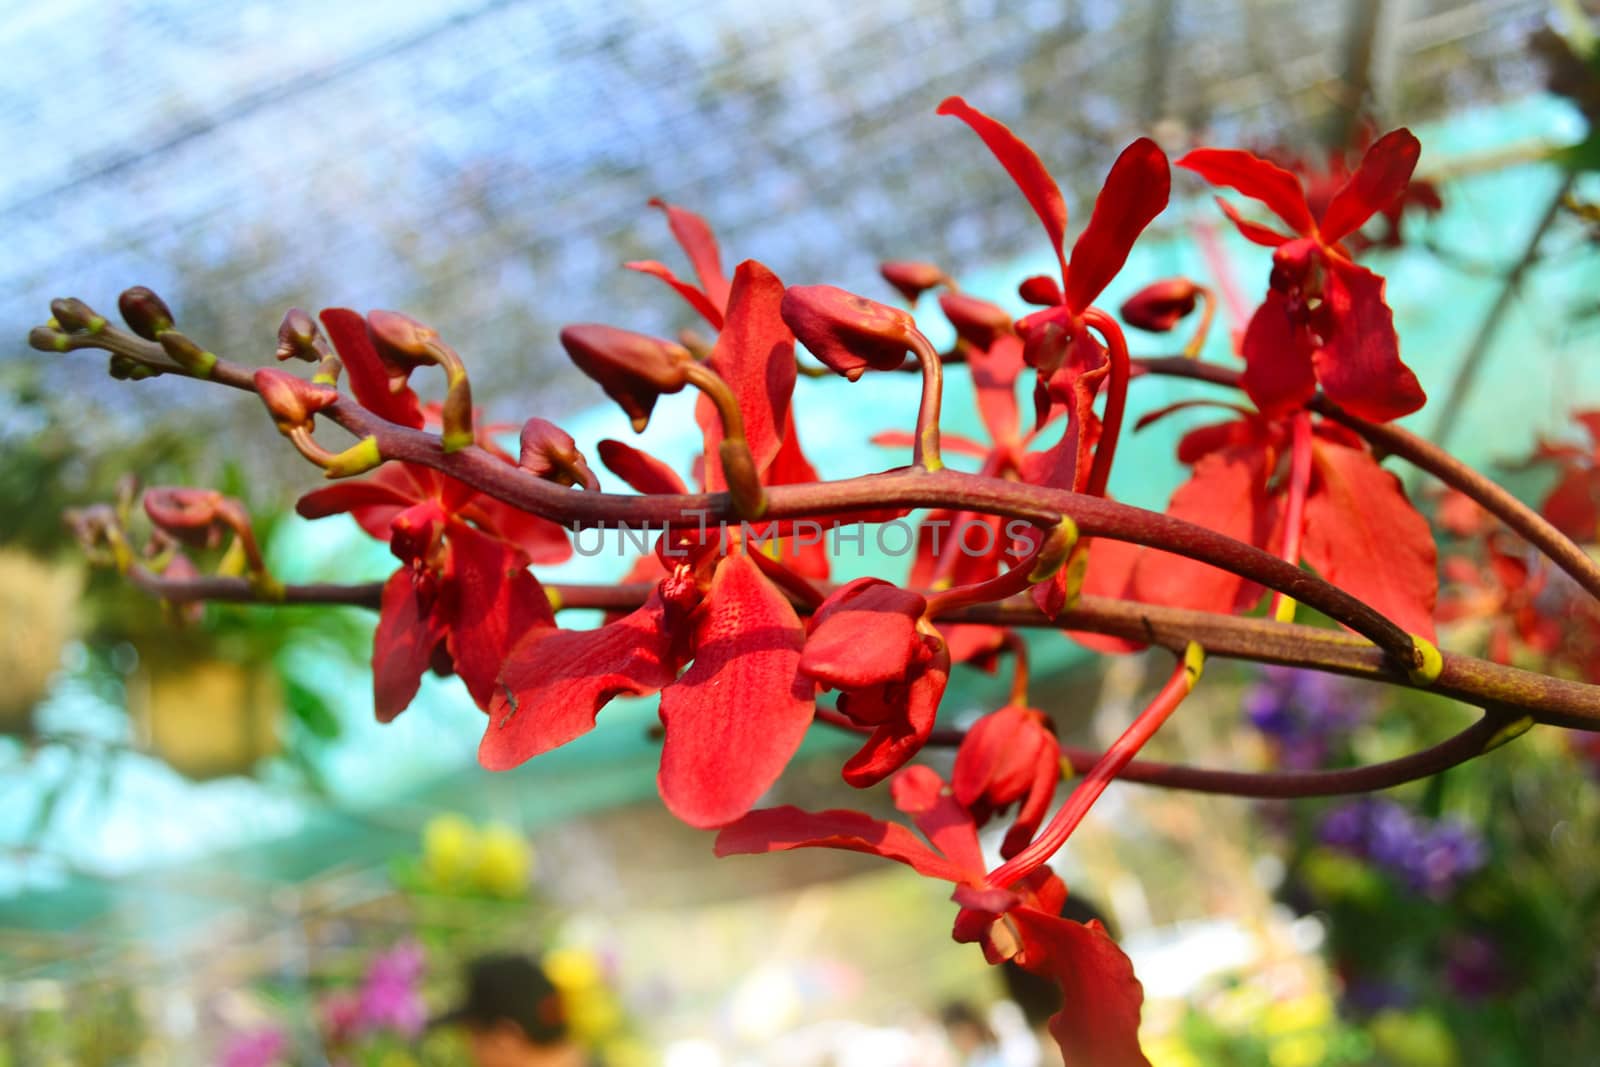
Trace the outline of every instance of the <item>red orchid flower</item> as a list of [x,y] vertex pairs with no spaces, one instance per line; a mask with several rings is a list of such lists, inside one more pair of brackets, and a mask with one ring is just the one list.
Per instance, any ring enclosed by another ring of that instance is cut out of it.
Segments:
[[[1125,342],[1114,319],[1091,306],[1124,265],[1136,239],[1167,204],[1170,194],[1170,170],[1164,152],[1149,138],[1138,139],[1119,155],[1097,196],[1089,222],[1072,247],[1070,260],[1065,249],[1067,210],[1061,192],[1033,150],[1004,125],[978,111],[957,96],[942,102],[938,113],[958,116],[975,132],[1010,174],[1044,226],[1059,265],[1060,287],[1038,277],[1023,284],[1027,299],[1051,305],[1015,323],[1026,363],[1036,369],[1035,426],[1041,428],[1056,409],[1064,410],[1069,418],[1060,442],[1020,470],[1024,481],[1104,496],[1124,412],[1129,363]],[[1073,598],[1076,567],[1067,567],[1031,591],[1036,603],[1052,618]],[[1109,382],[1103,427],[1092,407],[1103,383]],[[1087,327],[1101,331],[1111,348],[1103,347]]]
[[[797,373],[791,359],[789,367],[752,360],[718,366],[713,355],[712,367],[735,388],[743,411],[749,399],[757,416],[757,427],[745,427],[764,486],[810,483],[817,479],[816,471],[805,455],[789,405]],[[699,285],[684,282],[658,261],[631,261],[625,267],[662,279],[718,333],[725,329],[733,287],[723,272],[719,245],[709,224],[698,214],[656,198],[649,203],[666,214],[671,232],[690,261]],[[697,471],[704,488],[710,491],[727,488],[720,471],[720,461],[712,459],[721,436],[721,424],[711,400],[703,396],[697,401],[696,417],[706,435],[705,457]],[[785,537],[778,549],[781,560],[809,578],[825,579],[828,575],[828,559],[820,544],[801,545]]]
[[[1395,476],[1382,468],[1362,440],[1333,422],[1305,419],[1303,480],[1286,470],[1294,453],[1292,422],[1237,409],[1240,418],[1193,429],[1180,440],[1178,458],[1192,467],[1191,477],[1170,498],[1166,514],[1202,525],[1297,563],[1307,563],[1326,579],[1354,593],[1407,630],[1431,641],[1438,582],[1436,548],[1426,520],[1413,508]],[[1107,553],[1090,568],[1091,580],[1100,566],[1097,590],[1149,602],[1223,613],[1248,611],[1261,597],[1260,587],[1240,577],[1194,561],[1155,550],[1139,549]],[[1146,416],[1145,424],[1174,410],[1182,404]],[[1299,495],[1298,520],[1291,522],[1292,503]]]
[[1600,411],[1584,411],[1573,414],[1573,419],[1582,425],[1589,440],[1587,447],[1564,444],[1543,443],[1529,462],[1553,465],[1559,473],[1558,481],[1546,496],[1540,508],[1545,517],[1563,533],[1583,545],[1600,540]]
[[[1065,248],[1067,213],[1064,197],[1036,154],[1006,126],[971,107],[960,97],[949,97],[939,106],[938,114],[957,116],[975,131],[1013,179],[1044,226],[1059,264],[1061,284],[1054,296],[1056,307],[1029,317],[1029,328],[1020,330],[1029,340],[1052,324],[1060,330],[1060,342],[1069,343],[1082,332],[1078,320],[1121,269],[1138,236],[1166,206],[1170,191],[1170,174],[1165,155],[1150,138],[1139,138],[1119,155],[1098,195],[1089,223],[1074,244],[1069,261]],[[1062,350],[1058,349],[1046,359],[1042,350],[1031,352],[1030,364],[1052,372],[1059,363]]]
[[1497,663],[1512,664],[1519,648],[1541,655],[1558,655],[1563,643],[1563,620],[1550,614],[1549,574],[1534,564],[1526,552],[1513,551],[1511,539],[1501,531],[1483,538],[1481,561],[1464,554],[1446,557],[1441,568],[1446,582],[1437,613],[1442,624],[1476,623],[1487,628],[1485,655]]
[[[487,708],[500,663],[513,644],[532,629],[554,626],[548,600],[528,565],[565,561],[572,549],[560,525],[508,506],[430,468],[391,461],[366,479],[344,481],[304,495],[296,508],[307,519],[348,512],[369,535],[387,542],[403,565],[385,584],[374,642],[374,698],[378,719],[388,722],[405,709],[417,691],[423,671],[434,665],[459,673],[477,705]],[[363,317],[347,309],[327,309],[321,316],[359,403],[387,419],[418,429],[427,424],[427,411],[405,382],[410,369],[397,370],[383,361]],[[516,463],[480,429],[478,445],[508,464]]]
[[[1273,147],[1258,153],[1301,177],[1312,215],[1321,218],[1331,201],[1348,182],[1359,165],[1359,157],[1364,156],[1378,138],[1378,128],[1369,118],[1357,124],[1351,144],[1331,149],[1322,160],[1317,160],[1287,149]],[[1370,247],[1400,247],[1404,242],[1401,228],[1403,215],[1412,209],[1433,215],[1444,207],[1435,182],[1412,177],[1399,195],[1372,217],[1383,221],[1378,234],[1368,237],[1365,224],[1341,240],[1344,244],[1358,254]]]
[[[591,730],[599,710],[615,696],[661,694],[660,715],[665,732],[658,782],[665,805],[685,822],[698,827],[719,826],[745,813],[780,774],[802,739],[814,713],[814,682],[799,670],[805,632],[793,605],[732,537],[725,553],[715,530],[706,541],[691,531],[675,531],[657,547],[664,576],[642,608],[591,631],[548,630],[530,633],[506,658],[479,754],[485,768],[507,769]],[[708,365],[733,388],[752,455],[762,478],[771,478],[784,460],[790,398],[796,374],[793,337],[778,314],[784,287],[772,272],[752,260],[737,268],[726,306],[726,317]],[[682,484],[662,463],[614,442],[601,450],[602,459],[631,483],[655,490],[681,489]],[[723,431],[714,407],[707,403],[698,414],[705,432],[707,488],[725,488],[716,453]]]
[[[1120,153],[1096,199],[1090,221],[1074,244],[1069,261],[1065,248],[1067,209],[1062,194],[1034,151],[1004,125],[974,109],[958,96],[942,102],[938,113],[957,116],[976,132],[1016,183],[1045,228],[1060,267],[1059,289],[1030,280],[1030,296],[1055,304],[1018,322],[1017,331],[1026,344],[1025,359],[1040,373],[1036,399],[1040,422],[1052,403],[1067,405],[1070,414],[1085,404],[1073,394],[1086,391],[1090,403],[1099,387],[1099,378],[1085,378],[1105,363],[1105,352],[1084,327],[1083,319],[1093,303],[1123,266],[1137,237],[1166,206],[1170,192],[1170,173],[1165,155],[1150,138],[1140,138]],[[1108,402],[1107,423],[1120,424],[1122,398],[1115,389]],[[1088,490],[1103,493],[1102,481]]]
[[651,275],[665,282],[717,331],[722,330],[732,287],[722,269],[719,246],[709,224],[698,214],[654,198],[648,203],[666,214],[671,232],[690,260],[698,281],[698,286],[682,281],[666,266],[654,260],[632,261],[623,265],[628,269]]
[[1060,750],[1052,722],[1041,711],[1013,704],[984,716],[970,727],[957,752],[952,778],[955,797],[980,826],[1012,804],[1020,804],[1015,820],[1001,845],[1001,856],[1009,859],[1025,848],[1039,828],[1062,776]]
[[800,664],[801,672],[825,688],[841,690],[837,710],[859,725],[874,728],[868,742],[844,764],[843,777],[851,786],[866,787],[877,783],[902,766],[919,751],[931,733],[949,674],[950,654],[926,615],[927,602],[923,596],[875,578],[860,578],[841,587],[823,601],[812,616]]
[[911,817],[928,841],[926,845],[902,825],[882,822],[856,811],[834,810],[812,813],[790,806],[753,811],[719,831],[715,847],[717,856],[767,853],[820,846],[869,853],[902,863],[925,876],[956,883],[955,900],[961,906],[953,933],[957,941],[979,943],[992,965],[1008,958],[1027,970],[1055,981],[1062,990],[1062,1007],[1049,1023],[1068,1067],[1149,1067],[1136,1037],[1144,993],[1130,963],[1097,920],[1084,925],[1059,916],[1067,890],[1048,868],[1040,867],[1010,890],[995,889],[989,884],[974,821],[933,770],[912,765],[893,778],[892,795],[897,808]]
[[1331,401],[1368,420],[1387,421],[1421,408],[1426,398],[1413,372],[1400,359],[1392,313],[1384,298],[1384,279],[1353,261],[1343,241],[1405,192],[1420,152],[1420,145],[1407,129],[1388,132],[1369,148],[1358,168],[1315,216],[1299,178],[1275,164],[1246,151],[1203,148],[1188,153],[1177,165],[1193,171],[1213,185],[1230,187],[1262,203],[1289,227],[1294,237],[1242,218],[1225,200],[1218,203],[1247,239],[1275,249],[1268,296],[1249,322],[1243,339],[1244,387],[1262,414],[1280,415],[1306,404],[1319,384]]
[[374,699],[378,719],[389,722],[411,702],[427,667],[449,665],[459,674],[478,706],[487,709],[501,663],[513,645],[531,630],[554,627],[546,593],[527,568],[530,563],[557,563],[570,555],[570,546],[559,526],[511,508],[429,468],[391,462],[367,479],[342,482],[304,495],[296,509],[306,519],[348,512],[371,536],[387,541],[402,565],[385,583],[374,641]]

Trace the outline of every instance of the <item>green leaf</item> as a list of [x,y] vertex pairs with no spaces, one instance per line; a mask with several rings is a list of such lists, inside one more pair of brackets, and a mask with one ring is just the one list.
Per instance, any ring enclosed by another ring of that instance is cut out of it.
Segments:
[[339,720],[327,703],[319,694],[295,680],[284,677],[285,700],[288,711],[316,737],[323,740],[334,740],[340,735],[341,727]]

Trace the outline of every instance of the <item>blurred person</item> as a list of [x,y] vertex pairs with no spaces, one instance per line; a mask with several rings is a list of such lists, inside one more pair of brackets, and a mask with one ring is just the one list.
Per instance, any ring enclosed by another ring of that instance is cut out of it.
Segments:
[[974,1006],[964,1000],[947,1003],[941,1010],[940,1018],[948,1038],[957,1053],[961,1067],[1004,1067],[1004,1062],[1000,1057],[998,1040],[992,1028]]
[[517,953],[478,957],[467,964],[465,996],[460,1004],[431,1022],[431,1026],[447,1025],[460,1026],[465,1032],[470,1053],[476,1067],[588,1067],[589,1061],[570,1035],[566,1010],[559,991],[536,959]]

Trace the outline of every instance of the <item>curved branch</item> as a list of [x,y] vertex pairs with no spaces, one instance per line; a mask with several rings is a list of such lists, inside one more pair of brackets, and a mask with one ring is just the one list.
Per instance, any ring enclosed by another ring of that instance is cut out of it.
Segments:
[[[1346,795],[1383,790],[1431,776],[1471,760],[1498,746],[1500,732],[1509,724],[1506,718],[1497,714],[1486,714],[1458,733],[1437,744],[1396,759],[1360,767],[1310,771],[1246,772],[1210,769],[1151,761],[1133,761],[1121,772],[1120,780],[1188,791],[1242,797],[1287,799]],[[1085,773],[1102,755],[1091,749],[1061,745],[1062,757],[1076,773]]]
[[[1292,799],[1348,795],[1388,789],[1443,772],[1495,749],[1518,734],[1502,737],[1502,732],[1516,721],[1502,713],[1487,713],[1444,741],[1402,757],[1361,767],[1306,771],[1243,772],[1135,759],[1126,764],[1116,780],[1185,791],[1257,799]],[[1087,773],[1105,754],[1090,748],[1059,744],[1063,761],[1077,774]],[[873,728],[861,726],[836,711],[819,707],[815,712],[815,721],[854,733],[870,733]],[[958,747],[967,735],[963,730],[938,730],[929,735],[929,745]]]

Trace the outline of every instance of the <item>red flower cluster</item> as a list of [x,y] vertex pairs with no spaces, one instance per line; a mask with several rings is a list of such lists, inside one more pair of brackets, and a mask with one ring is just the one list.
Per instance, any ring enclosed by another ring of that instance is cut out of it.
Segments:
[[[614,697],[658,696],[663,734],[658,783],[666,807],[692,826],[716,829],[719,855],[827,846],[877,854],[954,885],[954,937],[1058,982],[1063,1004],[1050,1025],[1069,1065],[1146,1065],[1137,1037],[1142,991],[1128,960],[1100,927],[1061,918],[1066,889],[1046,864],[1197,682],[1204,653],[1180,629],[1204,613],[1212,633],[1266,637],[1257,658],[1284,663],[1315,631],[1226,617],[1253,611],[1271,584],[1279,620],[1302,598],[1377,643],[1396,677],[1431,685],[1445,661],[1431,645],[1439,587],[1434,537],[1371,442],[1425,399],[1400,353],[1382,278],[1352,260],[1361,227],[1413,197],[1418,142],[1404,129],[1373,140],[1358,165],[1310,182],[1250,152],[1196,148],[1178,165],[1262,203],[1288,234],[1223,209],[1248,239],[1274,249],[1268,289],[1242,336],[1243,377],[1208,365],[1201,376],[1241,385],[1254,407],[1191,400],[1147,415],[1140,425],[1204,403],[1229,413],[1182,436],[1177,457],[1191,472],[1160,516],[1105,499],[1131,380],[1187,359],[1134,361],[1115,318],[1095,305],[1170,196],[1169,162],[1154,141],[1139,139],[1116,159],[1069,254],[1065,198],[1034,152],[1002,124],[953,97],[939,107],[971,128],[1015,182],[1046,230],[1059,271],[1018,286],[1033,311],[1020,319],[964,291],[936,264],[885,263],[883,278],[913,305],[932,290],[959,339],[943,356],[923,337],[911,312],[828,286],[789,286],[753,259],[726,275],[713,231],[697,214],[657,201],[694,271],[690,282],[655,260],[626,264],[669,284],[716,336],[663,340],[604,323],[570,325],[560,336],[569,357],[643,430],[662,396],[693,388],[703,451],[689,480],[646,452],[610,439],[596,449],[605,468],[651,501],[607,495],[571,436],[543,418],[526,422],[515,458],[476,417],[462,359],[429,328],[392,312],[290,312],[279,333],[278,356],[317,364],[310,382],[281,369],[239,370],[177,332],[170,309],[148,290],[129,290],[122,311],[138,337],[117,334],[80,301],[60,301],[30,340],[48,351],[104,346],[121,377],[185,373],[255,390],[292,444],[333,478],[375,472],[306,494],[298,508],[308,518],[347,513],[400,561],[383,587],[373,658],[376,715],[389,721],[414,698],[425,670],[458,674],[487,719],[478,755],[488,769],[507,769],[585,734]],[[1442,512],[1446,529],[1468,545],[1448,558],[1441,619],[1488,621],[1495,660],[1532,648],[1600,681],[1600,611],[1510,535],[1455,499]],[[1102,756],[1072,759],[1087,771],[1054,812],[1065,766],[1052,719],[1027,698],[1026,645],[1012,621],[1084,626],[1097,597],[1103,633],[1072,635],[1101,650],[1127,651],[1146,638],[1184,653],[1166,684]],[[822,483],[800,444],[794,398],[801,348],[841,377],[919,370],[923,385],[914,429],[880,433],[877,444],[912,450],[910,467],[848,482]],[[669,520],[630,576],[598,628],[563,629],[532,567],[564,561],[573,550],[555,515],[598,521],[637,505]],[[856,789],[888,781],[895,805],[922,833],[850,810],[759,809],[816,721],[860,736],[840,773]],[[802,531],[904,518],[921,506],[915,559],[901,582],[871,576],[830,587],[827,553]],[[196,490],[154,490],[144,503],[164,542],[213,544],[232,529],[263,599],[280,596],[236,503]],[[1558,470],[1545,510],[1552,525],[1588,541],[1600,525],[1600,414],[1584,413],[1589,446],[1545,446],[1537,460]],[[1010,656],[1017,674],[1010,699],[955,738],[937,730],[940,705],[957,666],[994,670]],[[1123,305],[1123,319],[1144,330],[1167,331],[1206,301],[1189,353],[1197,352],[1212,311],[1209,289],[1182,278],[1154,281]],[[941,434],[940,413],[945,364],[966,365],[987,442]],[[103,514],[80,521],[85,541],[115,540],[117,566],[134,567],[123,531]],[[912,761],[932,741],[957,744],[951,783]],[[423,405],[409,379],[422,366],[442,371],[448,389],[440,406]],[[318,417],[366,436],[336,455],[312,437]],[[694,482],[716,525],[689,526],[678,501]],[[1010,813],[991,868],[978,830]],[[1016,385],[1031,367],[1035,418],[1025,427]],[[1480,662],[1450,681],[1458,695],[1494,667]],[[1310,664],[1349,671],[1351,642],[1334,638],[1341,656]],[[1547,524],[1517,527],[1548,552]],[[946,452],[979,467],[975,475],[945,469]],[[1556,627],[1547,606],[1560,595],[1573,607]],[[1519,699],[1514,685],[1484,698],[1496,708]],[[199,581],[185,560],[167,586]]]

